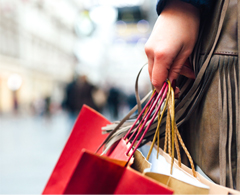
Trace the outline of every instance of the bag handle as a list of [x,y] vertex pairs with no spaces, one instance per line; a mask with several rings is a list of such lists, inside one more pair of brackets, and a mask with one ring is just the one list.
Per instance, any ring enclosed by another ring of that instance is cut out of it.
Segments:
[[[131,159],[136,150],[139,146],[143,139],[153,122],[156,117],[158,118],[158,122],[154,137],[148,154],[146,159],[148,160],[152,151],[155,142],[157,137],[158,138],[157,142],[159,147],[160,137],[159,139],[160,131],[160,126],[162,119],[167,107],[168,107],[166,126],[165,140],[164,151],[166,152],[168,144],[168,152],[171,157],[171,168],[170,173],[172,174],[174,160],[175,146],[177,152],[178,160],[178,164],[181,168],[181,162],[180,151],[178,141],[179,141],[188,158],[190,162],[194,178],[197,177],[192,158],[187,149],[182,139],[176,124],[175,119],[175,106],[174,91],[169,81],[164,83],[164,84],[158,95],[155,90],[154,90],[150,99],[145,106],[141,111],[137,118],[131,127],[123,138],[123,140],[126,140],[126,145],[133,139],[131,144],[126,153],[127,156],[129,156],[128,161]],[[162,107],[164,100],[165,102],[162,112],[160,108]],[[136,142],[140,135],[141,136],[137,144]],[[134,132],[131,131],[135,128]],[[146,125],[148,126],[144,129]],[[160,152],[158,150],[157,154]]]
[[171,168],[170,173],[172,174],[173,165],[174,161],[174,148],[176,148],[178,160],[178,166],[181,167],[181,161],[180,150],[178,142],[179,141],[181,145],[187,156],[191,166],[193,176],[197,178],[197,176],[192,158],[185,145],[180,134],[176,124],[175,117],[175,105],[174,92],[169,81],[168,80],[169,88],[168,95],[167,95],[165,104],[163,109],[162,114],[158,113],[158,122],[155,134],[148,154],[146,159],[149,160],[149,158],[157,138],[157,157],[158,159],[159,149],[159,143],[160,137],[159,139],[160,131],[160,125],[163,117],[163,113],[164,113],[167,107],[168,107],[166,123],[165,139],[164,148],[164,152],[168,153],[167,152],[167,146],[168,148],[168,152],[171,157]]
[[[130,134],[132,130],[136,125],[139,120],[140,116],[140,114],[137,119],[124,137],[124,140],[128,138],[129,134],[130,136],[126,143],[129,143],[134,137],[134,139],[131,144],[131,145],[125,154],[129,156],[129,161],[142,141],[147,132],[155,119],[163,103],[163,102],[167,96],[167,92],[169,91],[169,84],[166,82],[165,82],[158,95],[154,90],[154,92],[151,98],[148,102],[147,104],[141,112],[141,116],[142,115],[144,111],[145,113],[142,119],[138,124],[138,125],[135,130],[131,135]],[[137,140],[140,135],[141,134],[142,134],[138,142],[136,143]],[[129,153],[132,148],[133,150],[133,151],[130,155]],[[145,129],[145,127],[147,123],[147,127]],[[136,144],[136,145],[134,148],[133,146]],[[151,120],[150,118],[151,116]]]
[[[191,156],[186,147],[184,143],[177,127],[176,122],[174,119],[174,115],[170,113],[173,112],[174,112],[174,98],[171,98],[170,99],[168,103],[168,116],[169,120],[167,120],[167,123],[170,123],[170,118],[171,120],[172,134],[172,146],[170,143],[171,132],[170,125],[166,124],[165,142],[164,147],[164,152],[167,152],[167,143],[168,143],[168,147],[170,148],[168,151],[174,151],[174,145],[173,143],[175,143],[176,150],[177,152],[178,162],[178,166],[181,167],[181,159],[179,146],[178,141],[179,141],[190,163],[192,171],[193,176],[196,177],[197,177],[196,171],[195,170],[193,161]],[[173,157],[172,158],[171,165],[171,173],[172,171],[174,157],[174,153],[173,152],[168,154]],[[173,97],[174,94],[172,92],[172,97]],[[168,139],[168,142],[167,141]]]

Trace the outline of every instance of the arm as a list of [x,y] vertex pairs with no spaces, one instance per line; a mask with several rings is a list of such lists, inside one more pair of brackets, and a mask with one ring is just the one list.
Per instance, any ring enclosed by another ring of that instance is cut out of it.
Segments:
[[170,0],[166,5],[160,16],[158,18],[156,22],[150,37],[145,46],[145,51],[147,55],[148,59],[148,68],[151,81],[158,92],[161,88],[164,81],[168,78],[171,82],[177,78],[181,74],[190,78],[194,78],[194,74],[190,69],[183,65],[191,53],[197,40],[200,20],[199,11],[196,7],[190,4],[183,2],[179,0]]

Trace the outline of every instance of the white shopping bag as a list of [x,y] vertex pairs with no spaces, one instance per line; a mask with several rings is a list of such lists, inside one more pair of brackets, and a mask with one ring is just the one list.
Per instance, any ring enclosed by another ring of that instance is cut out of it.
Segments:
[[[144,169],[143,173],[148,176],[166,185],[174,190],[174,194],[226,194],[224,195],[233,194],[235,195],[240,194],[240,192],[217,184],[211,181],[199,173],[197,171],[197,178],[193,177],[192,170],[183,164],[179,168],[177,159],[174,160],[172,176],[171,174],[170,176],[171,157],[160,148],[159,149],[159,154],[157,160],[157,151],[155,146],[152,151],[151,155],[149,159],[150,167]],[[142,154],[142,155],[146,157],[149,151],[150,145],[145,145],[138,149]]]

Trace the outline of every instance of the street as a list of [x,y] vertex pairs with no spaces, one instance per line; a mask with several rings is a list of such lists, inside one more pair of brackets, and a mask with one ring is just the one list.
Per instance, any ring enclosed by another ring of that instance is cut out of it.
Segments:
[[40,194],[43,190],[46,183],[55,165],[67,139],[71,128],[66,113],[61,112],[51,116],[51,118],[47,118],[38,116],[15,115],[7,116],[0,116],[0,194]]

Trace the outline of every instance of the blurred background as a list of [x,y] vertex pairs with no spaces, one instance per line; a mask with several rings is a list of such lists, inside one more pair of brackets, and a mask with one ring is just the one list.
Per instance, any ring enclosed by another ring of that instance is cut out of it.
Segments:
[[[135,80],[139,70],[147,61],[144,50],[144,46],[150,34],[157,16],[155,9],[156,0],[12,0],[0,0],[0,194],[40,194],[44,187],[55,165],[83,103],[87,104],[101,113],[110,121],[119,120],[136,104],[134,91]],[[140,97],[145,96],[150,89],[150,83],[146,67],[140,78],[139,89]]]

